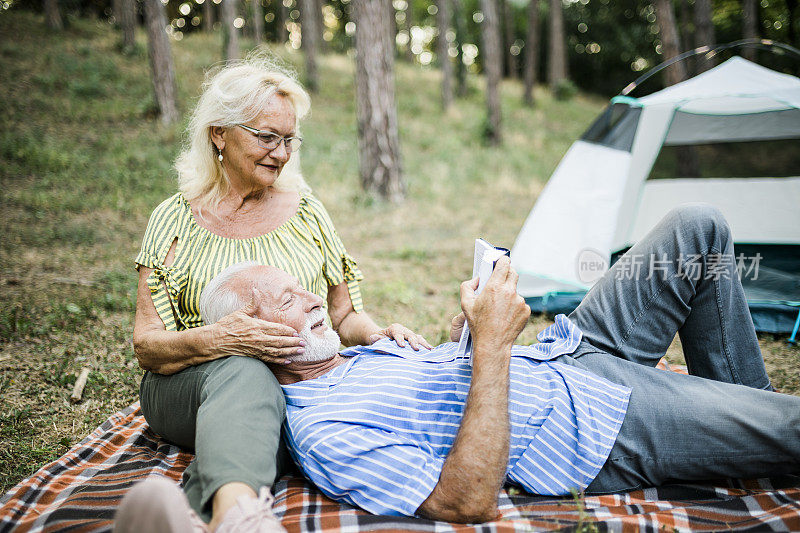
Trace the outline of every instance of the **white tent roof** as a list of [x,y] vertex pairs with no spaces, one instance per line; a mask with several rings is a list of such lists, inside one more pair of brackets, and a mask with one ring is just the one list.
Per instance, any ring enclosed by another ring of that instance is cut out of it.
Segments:
[[686,112],[718,114],[749,113],[794,108],[800,108],[800,79],[790,75],[779,73],[744,59],[738,56],[734,56],[723,63],[695,77],[638,99],[644,106],[669,104]]

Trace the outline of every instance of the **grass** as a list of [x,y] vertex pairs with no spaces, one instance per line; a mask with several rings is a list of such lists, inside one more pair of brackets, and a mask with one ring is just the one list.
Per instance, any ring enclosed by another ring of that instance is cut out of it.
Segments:
[[[0,14],[0,87],[4,87],[0,116],[0,199],[3,215],[0,219],[0,365],[0,493],[73,446],[112,413],[136,400],[140,373],[130,343],[135,303],[136,274],[132,266],[150,211],[177,187],[171,164],[179,148],[182,126],[164,128],[153,118],[153,100],[143,34],[133,54],[120,54],[117,34],[103,21],[77,20],[66,30],[54,33],[46,29],[41,15],[12,11]],[[343,239],[366,275],[363,290],[367,308],[379,322],[402,321],[437,343],[445,339],[449,318],[458,311],[458,284],[471,273],[472,240],[479,235],[498,244],[511,245],[534,200],[565,151],[605,104],[600,98],[580,94],[571,101],[556,101],[539,88],[535,109],[521,105],[522,86],[511,81],[502,85],[505,144],[498,148],[487,147],[481,139],[485,113],[480,78],[470,78],[470,93],[444,115],[440,109],[437,71],[397,64],[397,104],[409,200],[394,207],[369,200],[359,189],[352,59],[332,54],[321,59],[321,92],[314,96],[313,114],[303,127],[305,142],[301,155],[305,175],[330,212]],[[220,60],[218,36],[190,35],[173,45],[182,111],[189,109],[197,96],[204,69]],[[761,338],[771,378],[785,392],[800,393],[797,374],[800,350],[786,346],[782,339]],[[68,402],[72,385],[84,365],[93,368],[81,404]],[[536,316],[519,340],[529,343],[549,320]],[[288,61],[300,66],[300,55],[281,50]],[[680,357],[677,343],[669,352],[674,361]]]

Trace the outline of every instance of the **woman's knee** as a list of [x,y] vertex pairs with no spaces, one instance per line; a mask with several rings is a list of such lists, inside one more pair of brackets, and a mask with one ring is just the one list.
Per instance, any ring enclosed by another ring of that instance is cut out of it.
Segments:
[[191,367],[174,375],[161,375],[147,372],[142,380],[140,388],[140,407],[146,420],[153,431],[170,442],[189,449],[193,448],[196,428],[195,421],[197,411],[200,406],[202,385],[207,376],[199,367]]
[[237,403],[248,398],[250,402],[269,409],[278,411],[282,415],[285,411],[285,399],[279,383],[267,365],[259,360],[248,357],[238,356],[231,356],[220,360],[211,368],[203,389],[204,401],[213,396],[231,400],[235,399]]

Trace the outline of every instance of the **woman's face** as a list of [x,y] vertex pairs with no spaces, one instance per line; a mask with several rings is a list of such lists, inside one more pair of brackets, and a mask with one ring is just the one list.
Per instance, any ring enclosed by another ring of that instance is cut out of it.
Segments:
[[[287,150],[284,142],[280,143],[274,150],[270,151],[260,146],[257,137],[243,128],[233,127],[228,129],[212,128],[212,137],[223,156],[223,164],[233,189],[244,195],[263,190],[273,185],[291,155]],[[268,102],[263,112],[254,119],[244,125],[259,130],[267,130],[286,137],[294,136],[296,132],[296,116],[292,105],[288,97],[276,94]]]

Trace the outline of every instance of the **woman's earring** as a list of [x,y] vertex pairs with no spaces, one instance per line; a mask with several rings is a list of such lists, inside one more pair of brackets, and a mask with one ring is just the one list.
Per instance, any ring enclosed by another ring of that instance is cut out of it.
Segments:
[[221,150],[218,154],[218,159],[221,163],[222,162],[224,158],[222,152],[221,154]]

